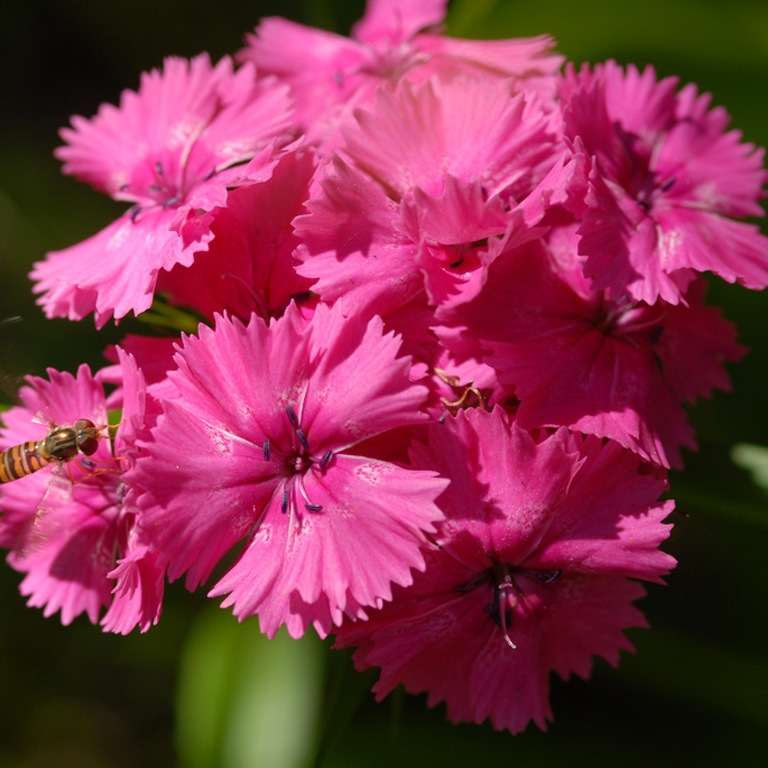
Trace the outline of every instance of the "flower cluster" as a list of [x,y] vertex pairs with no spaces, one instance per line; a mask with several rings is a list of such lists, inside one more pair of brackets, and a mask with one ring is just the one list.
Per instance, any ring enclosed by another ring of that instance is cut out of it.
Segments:
[[692,87],[611,62],[577,70],[555,55],[549,37],[481,42],[448,38],[439,31],[447,0],[372,0],[349,40],[274,17],[263,21],[234,60],[168,59],[119,101],[62,131],[64,171],[133,206],[103,231],[36,264],[31,275],[46,315],[80,320],[92,313],[98,326],[157,306],[201,321],[195,333],[125,337],[104,369],[29,379],[18,406],[4,414],[0,449],[43,438],[50,427],[89,418],[100,430],[97,450],[20,477],[2,486],[0,538],[32,604],[68,623],[82,612],[109,632],[145,631],[160,619],[165,579],[208,588],[241,619],[256,615],[263,632],[335,634],[337,647],[354,646],[357,667],[380,666],[379,697],[399,685],[447,704],[447,716],[520,732],[530,722],[547,727],[549,674],[589,676],[595,656],[617,664],[626,628],[645,624],[634,602],[645,593],[639,581],[660,582],[676,562],[659,548],[670,532],[666,470],[682,466],[681,449],[696,447],[685,405],[729,384],[723,365],[744,355],[731,324],[706,302],[705,271],[756,290],[768,284],[768,241],[744,218],[762,214],[763,154],[727,128],[728,116]]

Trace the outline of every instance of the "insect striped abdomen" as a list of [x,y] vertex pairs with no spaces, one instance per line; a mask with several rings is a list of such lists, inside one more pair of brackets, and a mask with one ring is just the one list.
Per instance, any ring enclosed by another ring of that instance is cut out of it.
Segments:
[[38,441],[30,441],[5,450],[0,455],[0,483],[5,483],[29,475],[51,462],[51,457],[43,454]]

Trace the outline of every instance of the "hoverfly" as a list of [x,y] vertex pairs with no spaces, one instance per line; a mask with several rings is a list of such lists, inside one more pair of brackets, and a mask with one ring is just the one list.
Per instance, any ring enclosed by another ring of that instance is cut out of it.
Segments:
[[30,475],[54,461],[64,464],[74,459],[80,454],[87,457],[95,453],[101,437],[99,428],[89,419],[78,419],[72,426],[53,426],[43,440],[25,442],[0,452],[0,483],[6,483]]

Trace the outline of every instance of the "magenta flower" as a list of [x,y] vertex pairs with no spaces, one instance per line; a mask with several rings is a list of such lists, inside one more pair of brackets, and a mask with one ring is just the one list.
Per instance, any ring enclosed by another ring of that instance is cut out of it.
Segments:
[[85,417],[104,429],[95,454],[70,461],[66,466],[54,464],[3,486],[0,502],[0,545],[10,549],[8,561],[15,569],[26,574],[20,586],[30,606],[43,608],[45,617],[61,611],[61,622],[66,625],[83,611],[96,624],[101,608],[109,607],[102,620],[105,630],[126,633],[138,625],[144,632],[160,618],[164,573],[152,556],[134,548],[135,509],[130,488],[123,480],[123,471],[132,461],[136,431],[142,429],[144,381],[130,358],[121,354],[122,378],[122,422],[113,441],[107,434],[107,409],[104,390],[84,364],[75,376],[49,369],[49,381],[32,376],[20,393],[23,404],[2,414],[5,426],[0,433],[0,448],[44,437],[48,428],[38,422],[41,417],[54,424],[67,425]]
[[633,649],[622,633],[626,627],[646,625],[642,614],[631,604],[645,592],[633,578],[659,582],[676,561],[658,549],[671,528],[661,522],[672,510],[672,502],[657,503],[666,481],[643,469],[637,457],[613,443],[569,435],[563,429],[551,436],[535,438],[515,425],[503,411],[473,409],[431,427],[428,447],[414,447],[414,465],[438,470],[451,479],[448,489],[438,498],[446,517],[427,556],[427,570],[416,575],[412,587],[395,589],[392,601],[365,621],[344,624],[338,635],[336,647],[359,646],[353,657],[357,668],[381,666],[381,676],[374,689],[380,700],[401,682],[409,692],[426,692],[430,706],[445,700],[450,720],[481,722],[488,717],[496,728],[519,732],[532,720],[542,729],[552,716],[548,701],[549,674],[590,676],[593,655],[617,665],[620,650]]
[[423,568],[422,546],[441,514],[433,501],[446,484],[431,471],[417,471],[365,453],[362,444],[375,436],[402,441],[402,428],[421,423],[426,417],[419,411],[427,389],[409,381],[410,359],[398,357],[400,342],[393,334],[385,334],[378,317],[365,324],[346,319],[337,307],[320,306],[308,322],[292,304],[283,317],[268,324],[255,315],[249,323],[218,317],[215,329],[201,327],[198,337],[186,337],[177,356],[178,370],[169,373],[178,394],[163,403],[164,411],[130,479],[143,489],[140,500],[145,541],[167,561],[169,579],[186,572],[186,587],[193,589],[206,579],[225,554],[239,542],[246,542],[239,558],[210,591],[242,618],[258,613],[262,631],[272,636],[283,623],[293,637],[301,636],[311,623],[323,637],[345,617],[358,618],[391,597],[391,584],[410,584],[413,570]]
[[741,141],[739,131],[726,131],[729,115],[721,108],[709,109],[710,95],[698,95],[694,85],[688,85],[676,94],[677,78],[658,80],[651,66],[640,72],[630,65],[625,73],[614,61],[577,72],[570,68],[561,86],[566,137],[579,137],[594,162],[581,229],[580,254],[586,257],[584,269],[596,290],[609,289],[616,299],[627,293],[632,300],[653,304],[659,299],[674,304],[680,302],[694,272],[710,271],[730,282],[738,282],[752,289],[768,286],[768,240],[753,226],[730,218],[764,215],[759,203],[768,176],[763,168],[763,151]]
[[189,61],[169,57],[162,72],[156,70],[143,74],[138,92],[124,91],[119,108],[104,104],[92,121],[73,116],[72,127],[61,131],[67,144],[57,151],[66,171],[116,199],[133,203],[133,207],[107,228],[82,243],[48,255],[45,261],[37,263],[31,275],[47,316],[80,319],[93,310],[98,327],[113,315],[117,320],[130,312],[139,313],[150,307],[158,273],[179,264],[190,265],[195,252],[205,250],[213,235],[210,230],[212,211],[226,204],[228,187],[268,179],[276,159],[275,141],[289,126],[287,89],[270,80],[256,82],[251,66],[234,73],[231,61],[225,58],[213,68],[206,54]]
[[450,78],[458,74],[479,75],[487,79],[508,79],[550,95],[554,92],[554,75],[563,57],[551,55],[553,40],[547,36],[515,40],[475,41],[446,38],[435,29],[444,19],[447,0],[369,0],[365,16],[354,27],[351,39],[275,17],[263,19],[253,34],[246,36],[247,47],[240,54],[241,60],[255,63],[260,74],[273,74],[289,85],[296,108],[296,120],[310,139],[330,149],[335,146],[339,125],[349,120],[353,107],[367,104],[380,84],[391,86],[402,80],[420,81],[434,74]]
[[524,429],[561,426],[613,440],[664,467],[681,467],[680,446],[694,448],[696,444],[682,402],[710,395],[713,389],[729,389],[729,381],[722,363],[739,360],[746,350],[735,341],[735,329],[716,310],[703,304],[703,285],[695,282],[684,295],[685,302],[677,305],[633,303],[591,289],[576,256],[572,229],[555,231],[547,247],[537,242],[501,255],[492,265],[483,291],[471,302],[460,307],[438,331],[443,341],[460,355],[473,345],[486,351],[485,361],[497,369],[503,395],[512,395],[518,400],[517,419]]

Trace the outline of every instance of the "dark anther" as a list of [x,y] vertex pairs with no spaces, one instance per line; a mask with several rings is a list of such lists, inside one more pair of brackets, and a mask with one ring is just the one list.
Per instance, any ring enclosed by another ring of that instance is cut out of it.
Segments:
[[676,177],[672,177],[660,188],[662,192],[667,192],[674,185],[676,181]]
[[294,428],[298,428],[299,423],[295,411],[290,405],[286,407],[286,412],[288,417],[291,424]]
[[305,507],[308,511],[315,512],[323,511],[322,510],[323,508],[321,504],[307,503],[306,502]]
[[271,445],[269,439],[265,439],[263,446],[263,455],[265,461],[269,462],[271,458]]
[[297,427],[296,432],[298,439],[305,451],[309,452],[309,444],[305,434],[302,429]]
[[322,470],[325,470],[329,464],[333,456],[333,451],[329,449],[323,455],[320,460],[319,465]]
[[454,591],[462,594],[470,592],[482,585],[488,583],[488,578],[486,574],[482,574],[468,583],[454,587]]
[[552,584],[559,580],[562,574],[561,568],[556,570],[546,571],[541,571],[536,574],[537,578],[544,584]]
[[286,515],[289,505],[289,490],[284,490],[281,505],[281,512]]

